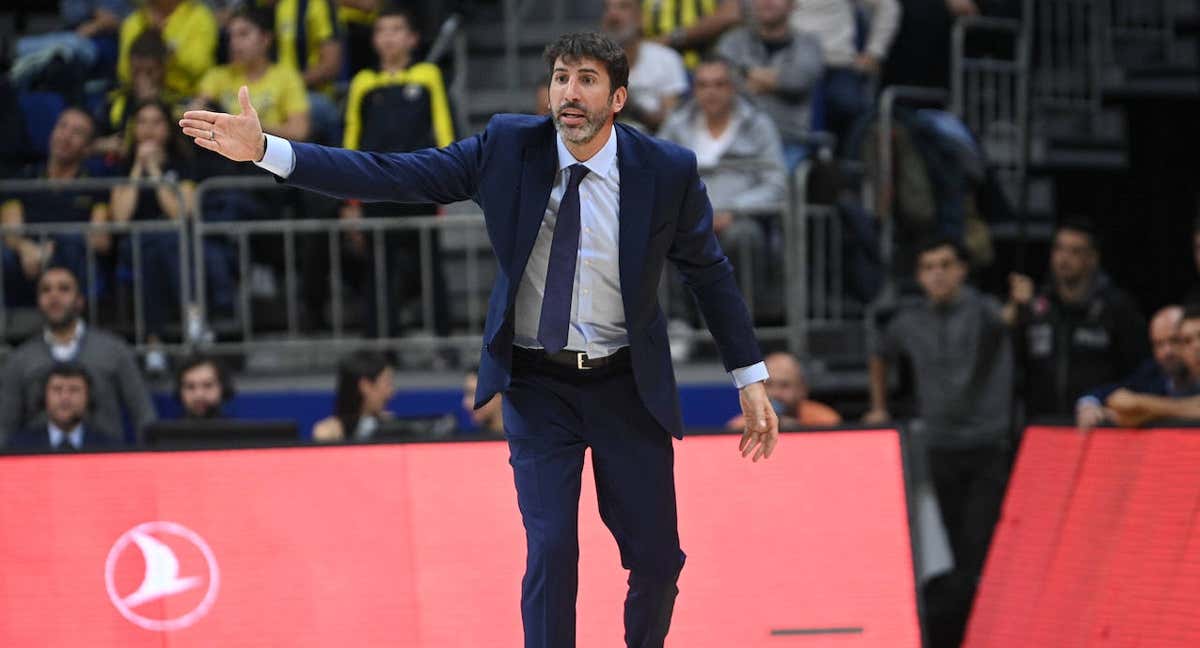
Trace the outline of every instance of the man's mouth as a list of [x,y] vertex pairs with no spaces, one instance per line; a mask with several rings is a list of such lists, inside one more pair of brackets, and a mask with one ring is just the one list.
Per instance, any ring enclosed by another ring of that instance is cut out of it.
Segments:
[[565,109],[560,112],[559,117],[560,121],[565,125],[572,126],[577,126],[581,125],[586,121],[587,117],[583,111],[576,109]]

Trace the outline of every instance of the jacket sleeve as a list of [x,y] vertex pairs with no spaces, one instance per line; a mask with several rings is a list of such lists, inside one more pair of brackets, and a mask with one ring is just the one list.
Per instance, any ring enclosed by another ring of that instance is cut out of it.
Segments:
[[431,148],[405,153],[385,153],[354,151],[311,144],[292,142],[295,159],[295,167],[284,183],[343,199],[356,199],[369,202],[389,201],[407,203],[428,203],[447,204],[474,198],[477,192],[490,126],[487,132],[459,141],[445,148]]
[[[141,439],[142,431],[146,425],[156,420],[157,416],[147,388],[139,371],[135,357],[129,348],[122,346],[117,346],[115,350],[118,355],[117,375],[120,400],[134,428],[135,438]],[[107,431],[113,433],[120,431]]]
[[819,41],[814,37],[804,34],[794,34],[791,46],[787,48],[775,67],[778,73],[777,92],[784,95],[797,96],[807,94],[822,75],[824,70],[824,59]]
[[705,188],[699,176],[694,155],[689,153],[686,171],[686,189],[672,244],[667,256],[681,273],[684,281],[695,297],[720,353],[726,370],[730,371],[755,364],[763,360],[755,335],[751,318],[736,282],[732,266],[721,249],[712,227],[712,207]]
[[754,187],[733,197],[730,206],[737,209],[771,209],[780,207],[786,201],[787,193],[786,166],[782,150],[781,138],[773,122],[764,113],[757,113],[754,120],[753,131],[755,135],[758,153],[753,159],[758,166],[755,172],[755,180]]

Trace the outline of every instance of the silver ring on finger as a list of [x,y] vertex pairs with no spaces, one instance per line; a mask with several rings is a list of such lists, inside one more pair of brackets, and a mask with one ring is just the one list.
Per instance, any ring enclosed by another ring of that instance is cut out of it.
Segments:
[[215,131],[211,129],[210,130],[209,139],[211,140],[215,140]]

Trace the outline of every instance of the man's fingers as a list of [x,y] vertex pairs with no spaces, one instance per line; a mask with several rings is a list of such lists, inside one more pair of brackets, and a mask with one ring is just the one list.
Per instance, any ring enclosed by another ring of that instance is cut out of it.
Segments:
[[215,140],[211,140],[206,137],[194,137],[193,141],[197,145],[208,150],[220,153],[218,144]]
[[239,101],[241,105],[242,115],[252,115],[257,113],[251,104],[248,87],[247,85],[242,85],[239,91]]
[[214,131],[211,127],[206,128],[194,127],[187,127],[182,130],[183,134],[186,136],[198,139],[211,140],[210,134]]
[[191,120],[201,121],[208,123],[214,123],[218,118],[229,115],[224,113],[202,110],[192,110],[184,113],[183,118],[179,125],[185,125],[184,122]]
[[746,444],[742,451],[742,456],[747,458],[760,444],[762,440],[756,435],[750,437],[749,443]]
[[748,430],[744,432],[739,441],[739,452],[743,452],[750,439],[750,434]]

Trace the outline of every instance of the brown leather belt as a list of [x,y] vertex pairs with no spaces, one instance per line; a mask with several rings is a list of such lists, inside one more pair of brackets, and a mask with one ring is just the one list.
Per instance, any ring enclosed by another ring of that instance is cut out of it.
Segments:
[[628,347],[622,347],[617,351],[607,356],[593,358],[583,352],[564,350],[554,353],[547,353],[541,349],[530,349],[518,346],[513,346],[514,357],[519,356],[523,359],[535,363],[548,362],[563,367],[583,371],[592,369],[611,368],[630,365],[630,355]]

